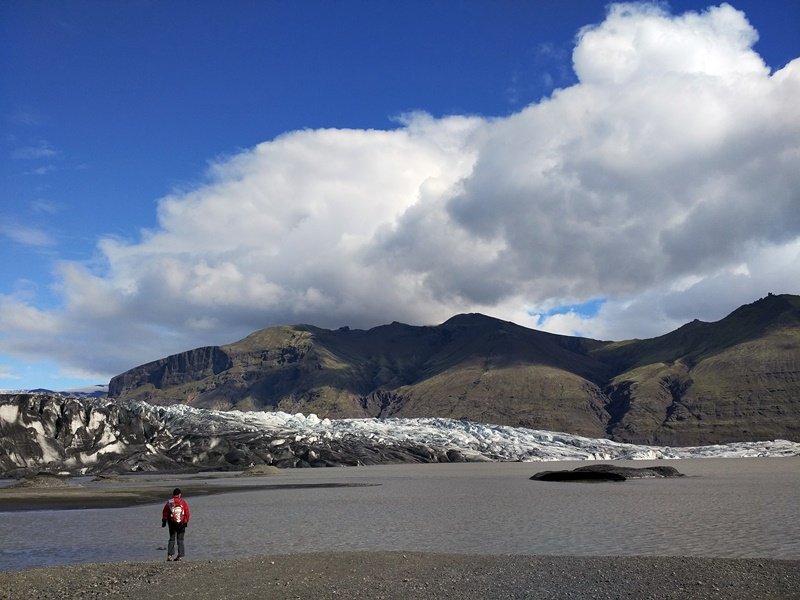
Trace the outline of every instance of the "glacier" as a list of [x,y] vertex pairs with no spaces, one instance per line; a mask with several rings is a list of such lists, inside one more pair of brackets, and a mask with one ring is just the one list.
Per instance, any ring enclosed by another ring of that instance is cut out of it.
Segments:
[[783,440],[734,443],[688,447],[648,446],[616,442],[611,440],[591,438],[565,433],[480,423],[446,418],[322,419],[313,414],[270,412],[211,411],[179,405],[164,409],[165,419],[188,421],[202,420],[204,425],[219,433],[235,431],[267,431],[278,441],[282,439],[311,443],[319,439],[361,439],[388,446],[412,444],[443,450],[456,450],[476,460],[518,462],[589,460],[645,460],[699,458],[730,458],[800,456],[800,443]]
[[647,460],[701,458],[782,457],[800,455],[800,443],[784,440],[733,443],[690,447],[645,446],[562,433],[442,418],[331,419],[297,413],[220,411],[198,409],[183,405],[160,406],[137,401],[68,397],[44,394],[0,394],[0,475],[17,476],[39,471],[71,474],[157,471],[239,470],[262,463],[283,468],[343,466],[420,462],[515,462],[605,460]]

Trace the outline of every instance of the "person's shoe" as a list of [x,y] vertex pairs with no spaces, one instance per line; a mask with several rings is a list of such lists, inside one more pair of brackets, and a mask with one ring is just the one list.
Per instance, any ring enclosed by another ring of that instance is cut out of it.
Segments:
[[176,562],[181,560],[181,556],[179,554],[174,560],[175,562],[176,560]]
[[[166,558],[167,562],[173,561],[173,557],[172,555],[168,555],[167,560]],[[177,560],[176,558],[175,560]]]

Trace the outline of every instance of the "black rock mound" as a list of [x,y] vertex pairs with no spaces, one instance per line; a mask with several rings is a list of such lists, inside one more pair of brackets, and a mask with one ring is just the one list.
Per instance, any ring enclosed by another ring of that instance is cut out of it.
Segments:
[[573,470],[551,471],[540,472],[530,477],[531,480],[546,481],[560,481],[564,482],[577,481],[590,482],[609,481],[614,482],[625,481],[629,479],[676,477],[684,476],[673,467],[667,466],[660,466],[641,468],[624,467],[606,464],[599,464],[580,467]]

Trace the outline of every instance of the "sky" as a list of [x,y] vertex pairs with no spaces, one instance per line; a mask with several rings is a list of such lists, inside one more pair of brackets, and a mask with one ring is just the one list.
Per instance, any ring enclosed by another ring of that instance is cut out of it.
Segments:
[[436,325],[461,312],[478,312],[555,333],[614,340],[660,336],[695,318],[711,322],[771,292],[800,294],[800,0],[605,4],[596,0],[310,1],[10,1],[0,4],[0,389],[74,389],[103,383],[131,367],[191,348],[233,342],[262,327],[303,323],[329,328],[366,328],[395,321],[416,325]]

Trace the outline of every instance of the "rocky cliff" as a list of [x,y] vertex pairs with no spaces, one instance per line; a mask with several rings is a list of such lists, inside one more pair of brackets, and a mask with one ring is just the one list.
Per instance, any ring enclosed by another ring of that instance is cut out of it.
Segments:
[[162,389],[182,385],[197,379],[216,375],[230,369],[233,365],[230,357],[221,348],[212,346],[199,348],[152,362],[130,370],[112,380],[109,385],[108,396],[115,397],[121,395],[127,390],[139,388]]
[[770,295],[714,323],[693,322],[658,339],[609,342],[549,334],[481,315],[459,315],[436,327],[416,327],[395,323],[367,330],[326,330],[307,325],[263,329],[234,344],[193,350],[138,367],[111,380],[110,396],[162,404],[179,403],[208,408],[316,413],[324,417],[447,417],[572,433],[638,443],[681,445],[782,438],[800,440],[800,296]]

